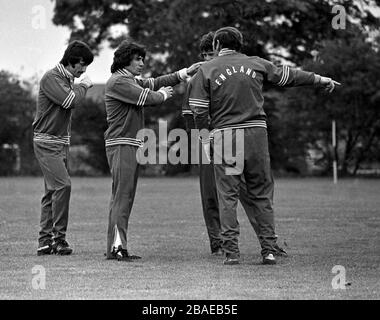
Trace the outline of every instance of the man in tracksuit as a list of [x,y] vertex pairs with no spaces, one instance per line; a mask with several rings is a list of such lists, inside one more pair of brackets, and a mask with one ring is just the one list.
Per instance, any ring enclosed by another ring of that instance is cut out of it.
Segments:
[[41,215],[37,254],[42,255],[53,253],[63,255],[71,254],[72,250],[66,240],[66,233],[68,221],[71,184],[68,172],[68,159],[72,110],[80,105],[88,89],[92,86],[92,82],[87,76],[78,84],[74,84],[74,78],[78,78],[85,72],[87,67],[93,60],[93,55],[90,49],[84,42],[74,41],[69,44],[61,61],[52,69],[45,73],[40,82],[36,114],[33,124],[34,137],[33,139],[35,155],[41,168],[44,178],[45,192],[41,202]]
[[[200,159],[199,172],[201,199],[203,214],[210,243],[211,250],[211,254],[218,256],[223,255],[219,209],[217,194],[214,171],[212,161],[209,163],[203,163]],[[199,46],[201,56],[205,61],[209,61],[215,57],[216,55],[213,49],[213,41],[214,33],[212,31],[202,36]],[[190,79],[182,106],[182,114],[185,120],[186,126],[188,130],[195,128],[194,117],[189,104],[188,95],[191,89],[192,82]],[[239,195],[239,199],[245,211],[252,211],[252,208],[249,203],[245,181],[242,181]],[[248,214],[249,220],[257,235],[260,243],[260,241],[258,225],[254,216],[255,210],[252,214]],[[287,256],[287,252],[276,243],[274,247],[276,255]],[[201,160],[203,149],[201,143],[199,155]],[[208,130],[212,130],[213,128],[209,126]]]
[[106,84],[105,93],[105,99],[108,128],[105,133],[105,139],[106,153],[112,177],[112,191],[109,210],[109,216],[106,259],[116,259],[120,261],[132,261],[141,257],[129,253],[127,247],[127,237],[128,223],[131,212],[136,190],[139,164],[136,157],[137,149],[143,145],[143,141],[138,138],[138,133],[144,126],[144,107],[158,105],[173,95],[173,86],[184,80],[190,75],[194,74],[199,67],[199,64],[195,64],[188,68],[157,78],[140,79],[136,78],[143,71],[145,55],[145,48],[134,42],[123,41],[115,52],[111,71],[112,75]]
[[[267,134],[266,117],[263,107],[263,100],[262,88],[265,81],[282,86],[322,85],[331,92],[337,83],[330,78],[322,77],[313,73],[290,68],[286,66],[277,67],[269,61],[256,56],[250,57],[240,53],[243,41],[242,34],[234,27],[225,27],[216,31],[213,41],[214,50],[218,52],[218,57],[202,65],[194,78],[189,96],[189,104],[194,114],[196,124],[199,129],[207,129],[209,125],[208,119],[210,115],[212,132],[201,137],[207,154],[210,149],[210,138],[213,138],[214,152],[214,170],[218,195],[220,219],[221,223],[222,247],[226,257],[223,263],[229,265],[239,263],[240,255],[238,244],[239,228],[236,212],[236,208],[242,179],[245,179],[247,193],[251,203],[252,210],[245,211],[247,215],[254,215],[259,227],[259,236],[261,240],[263,264],[275,264],[275,232],[273,210],[273,180],[270,165]],[[233,158],[229,151],[233,151],[237,155]]]

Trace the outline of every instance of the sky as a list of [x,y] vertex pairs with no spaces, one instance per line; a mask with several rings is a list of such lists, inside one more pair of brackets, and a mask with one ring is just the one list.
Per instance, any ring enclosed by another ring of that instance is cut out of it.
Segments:
[[[50,0],[0,0],[0,41],[1,45],[0,56],[0,70],[7,70],[20,76],[25,79],[37,74],[39,78],[49,69],[53,67],[60,61],[67,46],[69,37],[69,32],[68,28],[55,26],[52,22],[54,3]],[[113,55],[113,50],[108,48],[104,48],[87,69],[87,73],[94,83],[105,83],[110,75],[110,67],[112,63]]]

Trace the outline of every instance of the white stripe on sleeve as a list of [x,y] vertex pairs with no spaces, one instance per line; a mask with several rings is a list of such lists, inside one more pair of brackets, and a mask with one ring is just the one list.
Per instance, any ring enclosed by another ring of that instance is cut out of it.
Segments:
[[189,101],[189,105],[195,107],[208,108],[209,106],[209,100],[198,99],[190,98]]
[[154,90],[154,79],[152,78],[148,78],[149,84],[149,88],[152,90]]
[[70,91],[70,92],[64,101],[63,100],[62,107],[66,109],[69,108],[73,101],[75,97],[75,95],[74,91]]
[[288,66],[283,66],[283,72],[281,80],[278,83],[278,85],[283,86],[287,83],[289,77],[289,73],[290,71]]
[[140,94],[137,104],[137,106],[143,106],[146,101],[146,100],[149,90],[148,88],[144,89],[143,89]]

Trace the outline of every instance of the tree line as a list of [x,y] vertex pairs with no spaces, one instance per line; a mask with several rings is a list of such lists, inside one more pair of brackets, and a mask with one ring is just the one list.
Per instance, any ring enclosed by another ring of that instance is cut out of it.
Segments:
[[[331,146],[331,121],[336,120],[338,147],[336,151],[340,173],[344,175],[356,175],[359,169],[380,161],[380,121],[378,116],[380,103],[380,68],[379,35],[380,19],[374,15],[373,8],[380,8],[380,1],[329,1],[325,0],[303,1],[206,0],[196,1],[174,0],[131,0],[116,1],[56,0],[53,22],[58,25],[67,26],[71,31],[70,40],[80,39],[88,43],[96,53],[106,44],[114,48],[124,39],[131,37],[147,46],[148,53],[146,64],[149,76],[157,76],[174,70],[199,60],[198,43],[201,36],[209,31],[228,25],[238,27],[245,37],[243,52],[249,55],[257,55],[277,63],[284,63],[329,76],[341,82],[342,86],[331,95],[323,94],[314,88],[282,89],[267,86],[265,93],[266,101],[264,107],[268,115],[269,135],[272,166],[278,172],[304,174],[311,151],[316,166],[321,174],[330,174],[334,151]],[[13,75],[2,70],[0,74],[0,145],[19,146],[21,173],[30,174],[37,171],[33,158],[31,125],[35,109],[35,100],[30,93],[30,88],[22,83]],[[105,158],[103,134],[106,127],[104,103],[100,101],[86,100],[83,108],[74,111],[72,132],[73,145],[87,145],[87,151],[80,160],[101,174],[108,174],[108,166]],[[169,129],[185,127],[180,113],[184,88],[180,88],[174,98],[166,102],[161,108],[146,108],[146,125],[154,128],[159,118],[171,119]],[[6,174],[14,164],[13,152],[2,147],[0,154],[1,167],[0,174]],[[344,19],[344,29],[334,28],[332,21],[336,15],[332,9],[336,4],[343,8],[340,19]],[[172,166],[167,165],[163,171],[169,174],[192,170],[190,166]],[[113,26],[125,26],[125,33],[113,33]],[[166,59],[153,59],[161,54]]]

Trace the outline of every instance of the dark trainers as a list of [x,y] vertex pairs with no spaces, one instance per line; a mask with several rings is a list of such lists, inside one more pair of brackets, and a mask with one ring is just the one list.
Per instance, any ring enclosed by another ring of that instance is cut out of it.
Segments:
[[127,249],[123,249],[120,245],[117,249],[115,247],[113,250],[111,259],[117,259],[118,261],[122,261],[131,262],[135,260],[141,259],[141,257],[136,255],[132,255],[128,253]]
[[68,243],[64,240],[59,240],[55,242],[53,242],[52,247],[52,251],[54,254],[61,255],[69,255],[71,254],[73,250],[70,247]]
[[230,253],[226,253],[226,257],[224,261],[223,262],[224,265],[235,265],[240,263],[240,255],[235,253],[236,254]]
[[211,254],[214,256],[223,256],[223,252],[224,253],[222,249],[223,248],[218,247],[220,248],[213,249]]
[[44,255],[50,255],[52,252],[52,245],[51,241],[47,241],[47,242],[39,244],[37,251],[37,255],[39,256]]
[[274,248],[276,251],[274,253],[275,256],[280,256],[287,257],[288,255],[286,251],[282,248],[277,245],[279,244],[276,244],[275,243]]
[[271,253],[263,257],[263,264],[266,265],[272,265],[276,264],[276,260],[273,254]]

